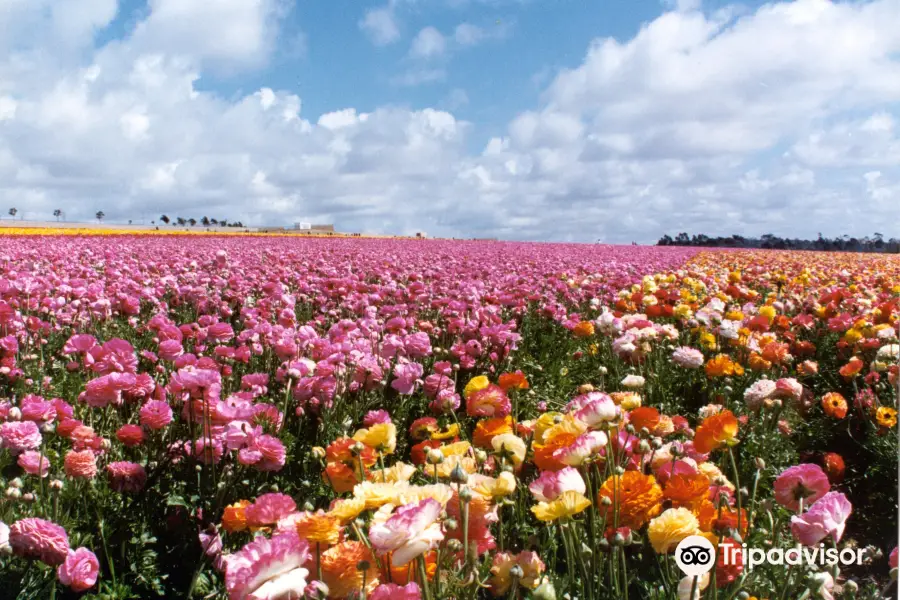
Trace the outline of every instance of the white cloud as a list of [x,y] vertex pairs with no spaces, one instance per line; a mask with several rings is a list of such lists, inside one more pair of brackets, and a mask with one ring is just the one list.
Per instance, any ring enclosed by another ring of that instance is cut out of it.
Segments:
[[382,46],[391,44],[400,39],[400,32],[395,13],[391,5],[368,10],[363,18],[359,23],[359,27],[366,33],[375,45]]
[[443,35],[434,27],[429,26],[420,30],[412,41],[410,49],[410,55],[415,58],[426,59],[439,57],[443,55],[446,49],[446,41]]
[[[53,16],[19,0],[0,29],[0,47],[20,49],[0,55],[0,194],[37,217],[62,207],[70,219],[86,219],[102,208],[111,221],[169,216],[225,218],[272,225],[300,220],[333,221],[340,229],[545,239],[651,241],[665,232],[813,235],[880,231],[900,202],[900,122],[895,106],[900,100],[900,39],[893,30],[900,13],[896,0],[852,4],[810,0],[765,5],[754,13],[722,12],[709,15],[685,9],[662,14],[630,40],[597,39],[579,64],[551,78],[537,107],[510,117],[507,130],[485,142],[481,153],[469,151],[480,133],[451,113],[467,99],[464,92],[446,97],[444,110],[395,107],[341,107],[315,118],[304,115],[298,95],[265,86],[228,99],[197,89],[196,81],[211,69],[253,68],[270,57],[284,8],[280,1],[221,0],[218,14],[199,0],[156,0],[130,36],[95,51],[73,52],[52,46]],[[99,1],[90,18],[72,26],[71,45],[85,48],[110,17]],[[445,71],[425,62],[393,81],[407,86],[445,78]],[[393,28],[381,28],[381,44],[400,38],[391,3],[386,5]],[[195,34],[182,25],[183,14],[200,23]],[[457,30],[441,39],[461,46]]]

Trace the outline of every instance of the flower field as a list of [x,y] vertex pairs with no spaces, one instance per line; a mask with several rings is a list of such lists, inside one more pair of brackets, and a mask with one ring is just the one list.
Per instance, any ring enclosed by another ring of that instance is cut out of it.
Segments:
[[[687,248],[235,236],[21,235],[0,239],[0,598],[203,598],[256,600],[532,598],[536,600],[886,598],[896,586],[898,473],[897,416],[900,258],[890,256],[759,251],[699,251]],[[684,576],[675,558],[676,546],[697,535],[715,547],[715,562],[705,575]],[[741,546],[765,552],[816,551],[816,560],[798,564],[749,564]],[[824,560],[827,551],[853,554],[853,565]]]

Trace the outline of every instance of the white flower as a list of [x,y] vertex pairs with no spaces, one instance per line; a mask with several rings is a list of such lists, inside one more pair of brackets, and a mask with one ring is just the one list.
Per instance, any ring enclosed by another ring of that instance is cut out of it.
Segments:
[[645,384],[645,378],[641,376],[637,375],[628,375],[621,381],[621,385],[627,388],[636,389],[642,388]]

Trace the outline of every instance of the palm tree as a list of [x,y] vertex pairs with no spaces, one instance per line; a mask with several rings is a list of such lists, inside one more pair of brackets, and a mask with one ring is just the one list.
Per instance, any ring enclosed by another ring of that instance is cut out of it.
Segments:
[[15,209],[14,207],[9,209],[9,215],[14,218],[18,212],[16,208]]
[[160,221],[166,224],[167,224],[170,222],[170,218],[166,215],[165,214],[160,217]]
[[107,215],[101,210],[96,212],[95,216],[98,221],[102,223],[103,218]]
[[210,223],[214,226],[218,225],[219,223],[219,221],[217,219],[213,218],[211,220],[210,218]]
[[209,226],[210,224],[210,220],[207,216],[203,216],[200,222],[204,226]]
[[57,221],[59,221],[61,216],[62,216],[63,212],[61,209],[55,209],[53,213],[53,216],[57,218]]
[[192,228],[194,226],[197,224],[197,220],[193,218],[189,218],[188,221],[188,222]]

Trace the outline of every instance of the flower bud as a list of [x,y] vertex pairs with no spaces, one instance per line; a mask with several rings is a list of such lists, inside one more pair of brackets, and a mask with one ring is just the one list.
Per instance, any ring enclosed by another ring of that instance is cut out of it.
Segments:
[[11,480],[9,484],[12,488],[20,489],[24,486],[22,479],[17,477],[12,480]]
[[314,457],[320,460],[326,458],[326,452],[324,448],[317,446],[311,449],[311,452]]
[[364,559],[360,560],[357,564],[357,570],[362,571],[368,571],[371,567],[371,566],[370,562]]
[[603,496],[600,501],[600,504],[607,507],[612,505],[612,499],[607,496]]
[[531,597],[535,600],[556,600],[556,592],[552,583],[546,577],[533,592]]
[[61,491],[64,487],[64,482],[60,480],[56,479],[49,481],[49,486],[51,490]]
[[450,531],[455,531],[458,527],[458,523],[454,518],[449,518],[444,520],[444,526],[445,530]]
[[315,507],[314,506],[311,502],[307,501],[306,501],[303,506],[304,510],[308,512],[310,512],[314,511]]
[[754,460],[756,468],[761,471],[766,469],[766,464],[764,460],[760,457],[756,457]]
[[442,452],[438,449],[433,448],[428,450],[427,457],[427,463],[434,465],[440,464],[444,461],[444,456]]
[[447,543],[448,550],[451,552],[458,552],[462,550],[462,542],[456,539],[450,539]]
[[31,503],[35,501],[35,496],[33,493],[29,492],[27,493],[26,493],[22,496],[22,500],[27,503]]
[[468,481],[469,477],[467,472],[463,469],[459,463],[451,470],[450,477],[451,482],[459,484],[464,484]]
[[488,457],[487,452],[481,449],[475,450],[475,459],[477,464],[480,465],[484,464],[487,460]]
[[845,582],[843,586],[844,592],[852,597],[854,597],[858,594],[859,586],[854,580],[850,579]]
[[20,421],[22,417],[21,410],[17,407],[13,407],[9,409],[7,416],[9,421]]
[[517,564],[511,567],[509,573],[510,577],[516,580],[520,579],[524,576],[524,572],[521,566]]

